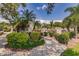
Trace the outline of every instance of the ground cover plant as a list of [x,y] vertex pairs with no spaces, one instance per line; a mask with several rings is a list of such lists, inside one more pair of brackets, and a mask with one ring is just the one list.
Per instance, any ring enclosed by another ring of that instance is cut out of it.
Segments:
[[77,45],[72,48],[69,48],[62,53],[61,55],[66,56],[79,56],[79,42]]

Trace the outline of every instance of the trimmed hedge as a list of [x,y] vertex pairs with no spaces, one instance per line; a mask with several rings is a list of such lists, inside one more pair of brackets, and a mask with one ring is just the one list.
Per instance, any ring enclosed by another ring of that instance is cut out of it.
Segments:
[[26,33],[21,32],[17,33],[18,32],[14,32],[7,35],[7,37],[8,41],[7,39],[8,45],[12,48],[25,48],[29,39],[29,35]]

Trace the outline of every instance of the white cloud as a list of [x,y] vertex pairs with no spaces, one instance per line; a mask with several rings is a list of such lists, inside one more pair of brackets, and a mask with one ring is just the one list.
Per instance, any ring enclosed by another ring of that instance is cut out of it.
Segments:
[[47,5],[44,5],[41,7],[43,11],[44,10],[47,8]]
[[45,5],[39,6],[41,7],[36,7],[37,10],[45,10],[47,7],[47,5],[43,4]]
[[46,24],[50,23],[51,20],[40,19],[36,19],[36,21],[40,21],[40,23],[48,23]]
[[42,8],[40,7],[36,7],[37,10],[40,10]]
[[54,24],[56,22],[62,22],[64,20],[53,20]]

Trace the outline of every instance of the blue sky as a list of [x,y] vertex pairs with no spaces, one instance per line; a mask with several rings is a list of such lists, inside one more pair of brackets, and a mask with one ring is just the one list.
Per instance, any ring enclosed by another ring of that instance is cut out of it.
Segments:
[[53,10],[52,14],[48,15],[47,14],[45,10],[43,9],[48,5],[44,3],[30,3],[28,4],[27,5],[27,9],[32,10],[34,10],[34,12],[36,15],[37,19],[48,20],[62,20],[67,16],[69,15],[69,12],[64,12],[65,9],[69,7],[71,7],[76,5],[78,4],[70,3],[56,3],[54,8],[54,12]]
[[[47,21],[52,20],[64,20],[64,18],[68,16],[70,13],[68,12],[64,12],[65,9],[69,7],[72,7],[77,5],[77,2],[76,4],[74,3],[56,3],[54,8],[54,12],[53,10],[52,14],[48,15],[47,14],[45,10],[45,9],[47,6],[47,4],[45,3],[27,3],[26,5],[28,6],[25,8],[31,10],[29,11],[33,10],[36,15],[36,19],[39,20],[49,20]],[[19,8],[19,10],[20,12],[22,8]],[[1,17],[0,16],[0,18],[1,18]]]

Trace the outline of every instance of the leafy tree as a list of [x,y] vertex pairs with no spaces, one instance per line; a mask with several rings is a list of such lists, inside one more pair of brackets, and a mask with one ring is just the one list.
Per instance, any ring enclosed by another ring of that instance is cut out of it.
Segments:
[[[0,15],[4,18],[8,20],[9,20],[10,24],[13,25],[12,29],[13,27],[17,29],[15,30],[20,30],[18,29],[22,30],[26,30],[24,29],[27,28],[29,21],[33,21],[36,17],[34,13],[32,12],[34,11],[28,11],[30,10],[26,9],[26,4],[20,3],[21,4],[13,3],[4,3],[0,4]],[[22,9],[24,9],[20,12],[24,13],[20,16],[18,11],[17,11],[20,5],[21,7],[22,5]]]
[[65,28],[67,28],[68,31],[70,31],[70,27],[72,27],[73,23],[72,25],[72,20],[68,17],[70,16],[66,17],[63,21],[63,24]]
[[[13,3],[1,3],[0,6],[0,13],[1,17],[7,19],[5,20],[9,20],[10,24],[12,25],[13,22],[16,18],[18,14],[17,10],[19,6],[19,4]],[[11,25],[11,31],[13,31],[13,27]]]
[[47,9],[46,7],[47,14],[51,14],[54,8],[54,3],[48,3],[47,5]]
[[79,24],[79,5],[78,5],[74,7],[70,7],[65,10],[65,11],[69,11],[70,13],[69,17],[67,18],[69,18],[69,22],[71,22],[71,25],[72,23],[75,30],[76,36],[76,40],[77,38],[77,28]]
[[3,3],[1,4],[0,5],[0,15],[4,18],[8,20],[9,20],[10,23],[12,23],[12,22],[15,18],[18,13],[17,10],[19,6],[19,4],[11,3]]
[[54,27],[62,27],[62,23],[60,22],[55,22],[54,25]]

